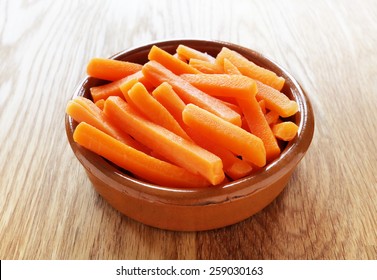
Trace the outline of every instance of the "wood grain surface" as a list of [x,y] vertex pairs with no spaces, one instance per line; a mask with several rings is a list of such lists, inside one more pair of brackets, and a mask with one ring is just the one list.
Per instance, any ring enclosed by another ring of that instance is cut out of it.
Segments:
[[[75,1],[68,0],[42,1],[0,0],[0,259],[377,259],[377,88],[377,2],[373,0],[358,1],[346,0],[324,1],[279,0],[251,1],[208,1],[202,0],[180,1]],[[85,173],[70,148],[65,134],[64,121],[65,106],[79,82],[84,78],[86,64],[90,58],[96,56],[107,57],[122,50],[154,41],[172,38],[197,38],[221,40],[240,44],[264,53],[290,71],[309,94],[315,111],[316,123],[315,135],[310,149],[294,173],[286,189],[272,204],[256,215],[235,225],[213,231],[184,233],[160,230],[140,224],[112,209],[93,189]]]

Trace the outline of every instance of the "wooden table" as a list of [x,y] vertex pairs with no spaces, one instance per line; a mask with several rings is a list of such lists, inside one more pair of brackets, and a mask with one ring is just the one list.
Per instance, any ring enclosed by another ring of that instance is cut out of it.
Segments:
[[[13,1],[0,1],[0,220],[0,259],[377,259],[377,110],[377,5],[375,0],[363,1],[302,1],[298,0],[282,1],[163,1]],[[77,84],[84,78],[86,63],[94,56],[107,57],[124,49],[167,38],[198,38],[222,40],[240,44],[264,53],[290,71],[308,92],[315,111],[316,123],[315,135],[309,151],[298,167],[285,190],[272,204],[256,215],[235,225],[213,231],[184,233],[166,231],[148,227],[120,214],[109,206],[94,190],[67,142],[64,125],[65,106]]]

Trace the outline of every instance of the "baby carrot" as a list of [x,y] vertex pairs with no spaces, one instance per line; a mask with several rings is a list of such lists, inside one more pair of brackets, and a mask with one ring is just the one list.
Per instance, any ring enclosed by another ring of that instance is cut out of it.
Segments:
[[265,100],[259,100],[258,103],[264,115],[265,113],[266,115],[266,111]]
[[280,91],[283,87],[286,80],[282,77],[277,76],[274,72],[262,67],[260,67],[237,52],[229,49],[224,46],[218,55],[217,54],[216,60],[220,65],[224,65],[224,58],[228,59],[231,63],[235,65],[242,74],[249,77],[262,82]]
[[273,125],[272,130],[276,138],[286,141],[289,141],[293,139],[296,135],[298,131],[298,126],[294,123],[290,121],[287,121],[279,123]]
[[191,66],[177,58],[160,48],[156,46],[153,46],[150,51],[148,55],[148,60],[153,60],[158,62],[164,66],[177,75],[180,75],[185,73],[189,73],[193,74],[200,73],[200,72]]
[[204,53],[182,44],[178,46],[176,50],[178,55],[179,55],[189,61],[192,59],[196,59],[209,62],[215,62],[215,58],[210,55],[206,53]]
[[192,103],[215,114],[216,115],[236,125],[241,126],[241,119],[240,115],[222,103],[217,99],[203,92],[192,85],[188,82],[173,73],[168,69],[162,65],[155,61],[150,61],[143,66],[142,71],[144,75],[150,82],[156,86],[164,82],[168,82],[172,86],[174,90],[182,100],[186,103]]
[[92,87],[91,86],[90,91],[91,95],[94,102],[96,102],[101,99],[107,100],[105,99],[109,97],[110,96],[122,96],[122,92],[120,91],[119,86],[123,83],[128,80],[128,76],[124,78],[104,85]]
[[215,144],[228,149],[237,155],[240,155],[244,159],[258,166],[264,166],[266,162],[266,152],[262,140],[241,128],[232,124],[201,108],[193,104],[188,104],[182,113],[183,121],[190,127],[211,140],[215,146]]
[[87,74],[92,77],[110,81],[115,81],[123,78],[137,72],[141,70],[142,65],[135,63],[111,59],[101,58],[92,58],[89,62],[87,66]]
[[148,151],[148,149],[136,141],[131,137],[127,134],[122,131],[117,127],[111,123],[102,110],[97,107],[92,101],[86,98],[80,96],[68,102],[66,109],[67,114],[71,116],[75,121],[80,122],[85,122],[93,126],[110,135],[120,141],[128,145],[140,150],[144,151]]
[[249,99],[239,100],[239,105],[243,113],[251,133],[255,135],[260,138],[263,142],[265,147],[267,161],[271,161],[280,155],[280,149],[276,139],[272,132],[270,127],[267,122],[263,113],[255,97]]
[[127,102],[128,103],[135,108],[137,107],[133,104],[133,102],[129,96],[129,91],[138,81],[137,79],[133,78],[134,79],[129,79],[127,80],[119,86],[119,88],[122,93],[124,98]]
[[121,142],[92,126],[82,121],[76,128],[73,135],[74,141],[93,152],[107,159],[120,167],[125,169],[131,172],[137,176],[150,182],[158,185],[178,188],[185,187],[193,188],[200,187],[205,187],[209,185],[207,181],[202,177],[191,173],[182,168],[161,160],[157,159],[127,145]]
[[279,118],[279,114],[277,112],[273,111],[269,111],[269,112],[265,114],[265,117],[267,122],[271,127],[271,125],[276,123],[277,122]]
[[95,101],[95,105],[100,109],[103,110],[105,100],[103,99],[98,100],[96,103]]
[[210,139],[206,138],[195,130],[190,127],[186,127],[187,132],[194,141],[196,143],[207,150],[221,158],[223,165],[224,172],[231,178],[235,180],[239,179],[251,173],[253,169],[252,165],[248,163],[248,162],[237,157],[229,150],[218,145],[213,145],[213,143]]
[[118,96],[123,98],[124,96],[120,88],[123,84],[128,82],[128,81],[136,79],[138,81],[144,84],[147,88],[151,88],[151,85],[145,80],[141,71],[139,71],[135,73],[121,79],[112,82],[101,86],[91,87],[90,90],[92,97],[93,101],[95,102],[101,99],[107,100],[106,99],[110,96]]
[[173,56],[182,61],[186,63],[187,63],[187,62],[186,58],[183,57],[177,53],[173,54]]
[[184,124],[182,120],[182,112],[185,106],[185,104],[180,98],[174,91],[172,87],[166,82],[164,82],[158,86],[152,93],[152,94],[156,99],[159,102],[165,107],[176,120],[180,125],[183,128]]
[[151,96],[144,86],[140,83],[136,83],[128,92],[129,97],[140,112],[141,112],[151,121],[165,128],[186,139],[191,141],[190,137],[187,134],[181,127],[179,124],[164,106],[159,103],[156,99]]
[[122,99],[118,97],[109,97],[106,101],[104,111],[112,119],[122,123],[122,129],[139,141],[171,162],[195,174],[199,174],[206,178],[212,185],[220,184],[224,179],[224,175],[222,162],[220,158],[192,142],[187,140],[164,128],[149,121],[135,111]]
[[242,74],[234,64],[230,62],[227,58],[224,58],[223,63],[224,72],[231,75],[242,75]]
[[240,99],[248,99],[255,96],[257,92],[257,89],[255,81],[246,76],[240,75],[216,74],[182,74],[181,77],[197,88],[208,94],[213,96],[234,97]]
[[222,67],[214,62],[210,62],[198,59],[193,58],[189,60],[189,65],[196,69],[202,73],[209,74],[219,74],[223,73],[223,71]]
[[298,105],[295,101],[291,100],[283,93],[273,88],[258,81],[256,81],[258,92],[256,96],[257,100],[264,100],[266,108],[278,112],[280,116],[284,117],[288,117],[294,115],[298,110]]

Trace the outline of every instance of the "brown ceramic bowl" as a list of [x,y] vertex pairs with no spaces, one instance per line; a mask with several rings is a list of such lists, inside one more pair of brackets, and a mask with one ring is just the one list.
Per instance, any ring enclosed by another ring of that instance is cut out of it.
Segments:
[[[269,204],[280,194],[287,184],[295,168],[305,154],[312,140],[314,129],[314,117],[312,108],[307,96],[298,83],[287,71],[261,54],[250,49],[226,42],[197,40],[170,40],[151,44],[127,50],[114,55],[113,59],[123,60],[141,63],[147,62],[147,55],[152,45],[156,45],[173,54],[179,44],[184,44],[215,56],[223,46],[235,50],[260,66],[267,68],[284,77],[286,81],[283,92],[299,104],[299,112],[289,119],[298,125],[299,129],[297,137],[286,145],[279,158],[272,162],[256,173],[247,177],[219,186],[200,189],[175,189],[151,184],[137,179],[130,174],[125,173],[101,157],[81,147],[73,141],[72,135],[77,123],[66,115],[66,130],[69,142],[76,156],[83,166],[96,191],[113,207],[129,217],[145,224],[158,228],[182,231],[194,231],[214,229],[236,223],[249,217],[261,210]],[[89,87],[105,83],[99,79],[87,78],[78,87],[72,97],[83,96],[90,98]]]

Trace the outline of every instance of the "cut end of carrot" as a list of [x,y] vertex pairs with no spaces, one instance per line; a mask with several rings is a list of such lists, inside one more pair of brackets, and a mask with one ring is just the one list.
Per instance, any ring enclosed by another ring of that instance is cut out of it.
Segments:
[[151,49],[148,55],[148,59],[152,61],[153,60],[158,62],[163,65],[167,68],[171,70],[174,74],[179,75],[187,73],[196,74],[200,73],[199,71],[188,64],[177,58],[173,55],[158,47],[154,45]]
[[273,125],[272,130],[276,138],[286,141],[290,141],[296,137],[298,130],[298,126],[294,123],[290,121],[285,121],[287,122],[283,122]]

